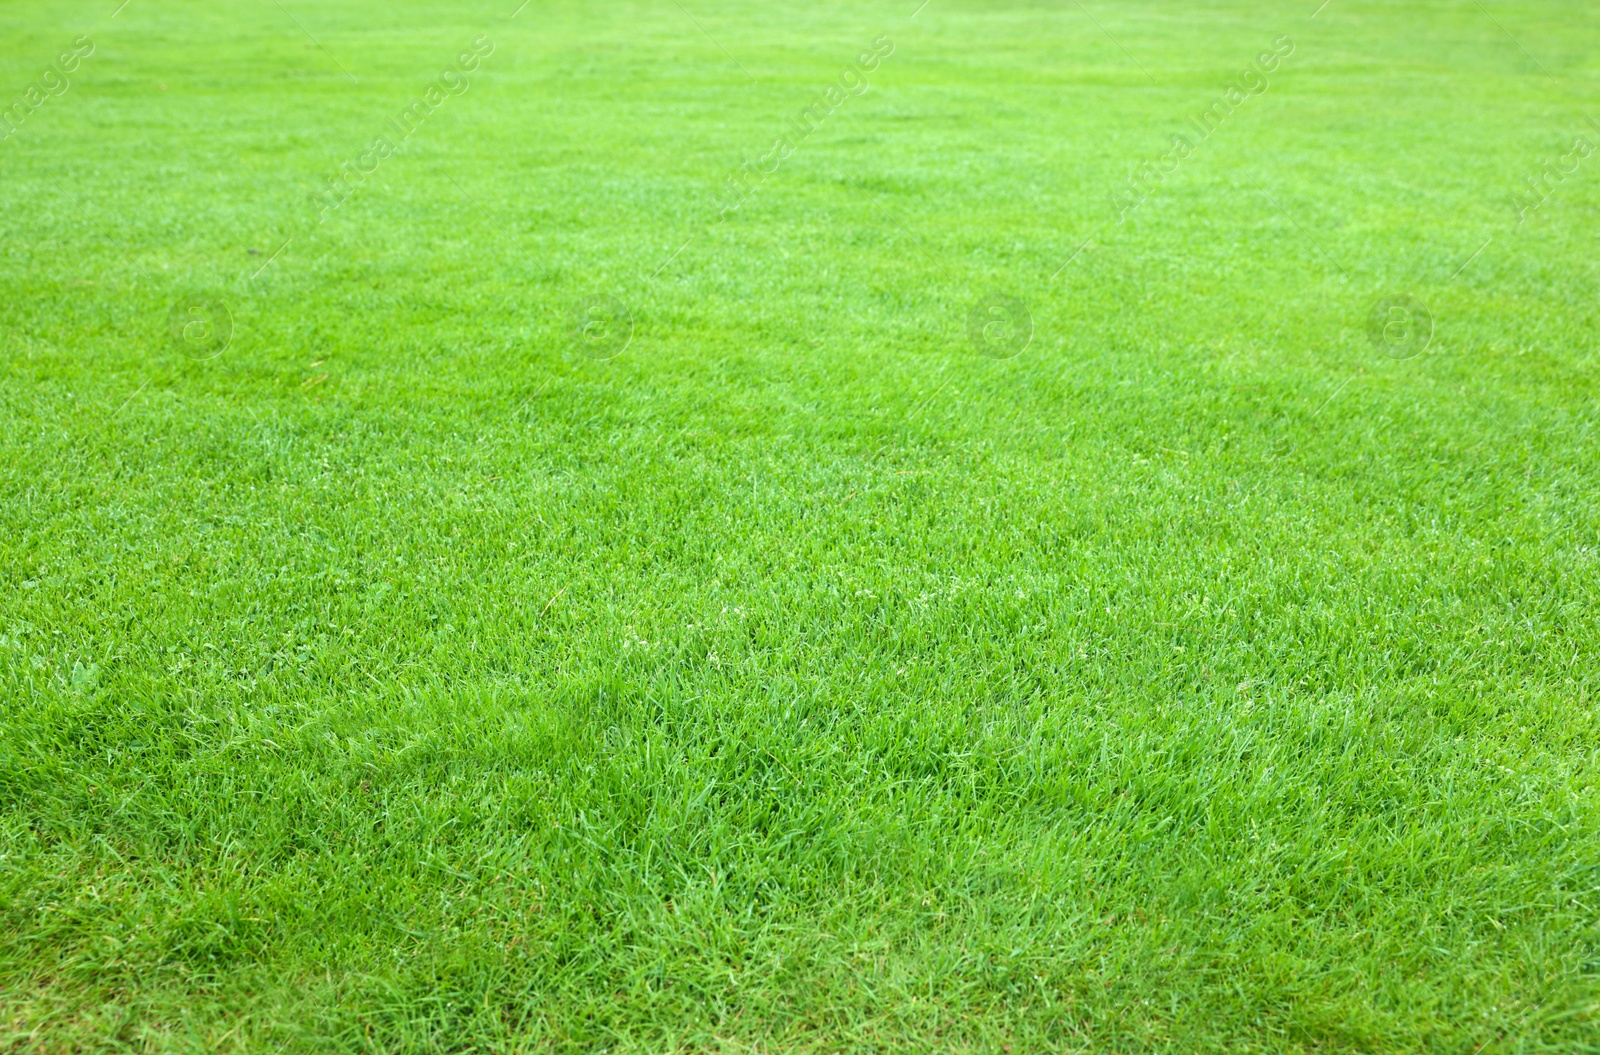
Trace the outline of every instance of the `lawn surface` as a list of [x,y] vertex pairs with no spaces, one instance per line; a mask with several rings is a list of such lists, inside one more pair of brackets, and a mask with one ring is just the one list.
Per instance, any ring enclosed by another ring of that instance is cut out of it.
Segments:
[[7,0],[0,27],[0,221],[0,1051],[1530,1053],[1600,1051],[1600,364],[1599,360],[1600,20],[1579,1],[1113,2],[626,0],[434,3]]

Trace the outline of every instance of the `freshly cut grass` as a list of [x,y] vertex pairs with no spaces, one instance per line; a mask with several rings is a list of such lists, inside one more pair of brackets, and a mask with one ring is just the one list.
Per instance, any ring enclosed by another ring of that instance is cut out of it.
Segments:
[[[0,103],[10,108],[81,35],[94,46],[0,148],[0,1051],[1594,1052],[1600,1049],[1600,885],[1596,175],[1596,23],[1585,4],[1128,2],[761,5],[742,1],[260,4],[11,2],[0,9]],[[1207,136],[1194,121],[1274,47],[1289,53]]]

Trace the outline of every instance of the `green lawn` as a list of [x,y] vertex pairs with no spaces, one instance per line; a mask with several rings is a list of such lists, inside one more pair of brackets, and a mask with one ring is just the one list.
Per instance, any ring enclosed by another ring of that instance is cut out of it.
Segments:
[[0,1051],[1560,1053],[1600,1052],[1600,259],[1600,20],[1578,0],[1272,0],[929,0],[763,4],[744,0],[475,0],[452,3],[4,0],[0,12]]

